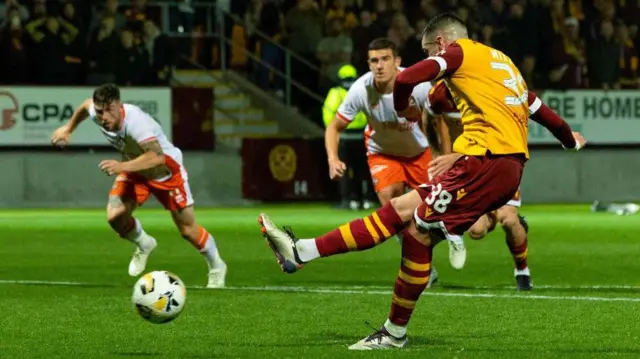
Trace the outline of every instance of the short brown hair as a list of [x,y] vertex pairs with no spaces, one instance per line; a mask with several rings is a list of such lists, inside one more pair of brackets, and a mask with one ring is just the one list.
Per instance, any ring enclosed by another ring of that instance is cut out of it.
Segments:
[[104,84],[95,89],[93,96],[93,102],[100,105],[106,105],[110,104],[115,101],[120,101],[120,91],[118,87],[114,84],[108,83],[109,84]]
[[368,48],[369,51],[377,50],[381,50],[388,49],[392,51],[394,57],[398,55],[397,50],[396,44],[394,42],[387,38],[377,38],[370,42]]

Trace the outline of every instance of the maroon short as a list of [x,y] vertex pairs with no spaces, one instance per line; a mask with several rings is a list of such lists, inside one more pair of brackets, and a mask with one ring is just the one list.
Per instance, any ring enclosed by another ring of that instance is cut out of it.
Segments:
[[445,173],[433,179],[427,184],[420,186],[417,190],[424,202],[416,209],[414,216],[418,228],[433,230],[442,230],[445,237],[460,236],[466,231],[484,214],[496,210],[506,204],[518,191],[525,161],[524,157],[517,155],[506,155],[498,156],[489,154],[482,157],[464,156],[454,163],[453,167]]

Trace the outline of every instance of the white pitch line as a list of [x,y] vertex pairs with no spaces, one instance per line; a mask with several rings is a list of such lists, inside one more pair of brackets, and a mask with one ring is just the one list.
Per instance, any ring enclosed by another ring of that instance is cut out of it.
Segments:
[[[558,296],[544,295],[522,294],[475,293],[449,292],[433,292],[428,290],[422,293],[423,296],[446,297],[487,298],[557,300],[589,301],[604,302],[640,302],[640,298],[622,297],[605,297],[583,296]],[[392,290],[366,289],[362,287],[359,289],[345,287],[339,288],[319,288],[288,286],[257,286],[235,287],[225,287],[226,290],[249,291],[272,292],[290,292],[307,293],[330,294],[349,294],[372,295],[392,295]],[[78,282],[56,281],[26,280],[0,280],[0,284],[15,284],[38,285],[61,286],[78,286],[99,287],[105,285]],[[203,286],[187,286],[187,288],[196,289],[207,289]],[[576,287],[564,287],[567,288],[578,288]],[[593,287],[581,288],[588,289]]]

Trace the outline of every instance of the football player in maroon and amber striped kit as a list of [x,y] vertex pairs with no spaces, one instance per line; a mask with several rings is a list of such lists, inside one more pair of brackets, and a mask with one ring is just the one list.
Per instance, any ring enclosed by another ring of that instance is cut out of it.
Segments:
[[294,272],[304,263],[319,257],[345,252],[349,243],[355,243],[358,248],[369,248],[382,238],[387,238],[403,230],[402,253],[399,273],[394,286],[390,314],[381,328],[348,348],[356,350],[368,350],[406,347],[407,341],[407,326],[421,294],[429,281],[433,246],[444,239],[460,237],[483,215],[498,209],[507,203],[518,190],[524,166],[529,157],[527,145],[528,117],[545,125],[566,148],[577,150],[586,144],[580,133],[573,133],[568,125],[528,90],[520,72],[507,56],[497,50],[469,39],[465,23],[452,14],[439,14],[429,21],[423,33],[422,46],[430,57],[406,69],[398,75],[394,88],[394,105],[398,115],[407,118],[419,117],[419,109],[409,101],[413,88],[421,83],[443,78],[461,114],[463,132],[453,144],[453,151],[460,156],[449,170],[416,189],[393,200],[370,215],[350,222],[317,238],[297,240],[290,230],[281,231],[264,213],[259,216],[262,232],[284,272]]

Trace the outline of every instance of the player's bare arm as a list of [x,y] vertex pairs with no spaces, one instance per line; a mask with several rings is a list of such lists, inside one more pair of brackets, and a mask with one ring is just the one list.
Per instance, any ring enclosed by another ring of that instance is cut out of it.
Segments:
[[109,175],[115,175],[124,172],[134,172],[132,173],[155,168],[165,165],[165,155],[160,145],[157,140],[150,140],[139,144],[144,153],[132,160],[121,162],[114,160],[102,160],[99,166],[102,171]]
[[456,154],[445,154],[444,139],[449,136],[443,136],[438,124],[444,122],[441,115],[434,114],[430,114],[425,111],[425,126],[427,138],[431,147],[432,155],[434,159],[429,163],[428,172],[429,178],[431,179],[446,171],[449,164],[452,164],[460,157]]
[[444,150],[441,136],[439,136],[438,121],[441,116],[429,114],[426,110],[423,114],[424,118],[425,133],[428,141],[431,148],[433,158],[439,157],[444,154]]
[[[453,133],[456,123],[450,124],[445,120],[443,116],[439,116],[436,120],[436,126],[440,140],[441,145],[442,149],[442,154],[448,154],[452,152],[453,139],[454,139]],[[462,126],[457,126],[458,127]]]
[[329,175],[332,180],[337,179],[342,177],[346,171],[346,165],[340,159],[338,154],[339,140],[340,135],[347,127],[349,123],[341,118],[336,116],[326,129],[325,134],[325,145],[329,168]]
[[129,161],[123,162],[124,167],[124,171],[131,172],[136,172],[153,168],[160,166],[164,166],[166,162],[165,155],[160,144],[157,140],[153,139],[139,144],[144,153],[135,159]]
[[51,141],[53,145],[61,147],[68,145],[71,135],[75,130],[79,124],[89,117],[89,107],[92,103],[92,99],[86,99],[82,104],[77,107],[68,122],[64,125],[55,130],[52,136]]

